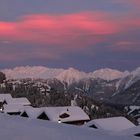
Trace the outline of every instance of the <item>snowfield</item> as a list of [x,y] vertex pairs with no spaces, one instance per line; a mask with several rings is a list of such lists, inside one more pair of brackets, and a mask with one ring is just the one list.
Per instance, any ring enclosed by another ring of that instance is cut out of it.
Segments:
[[1,114],[0,112],[0,122],[1,120],[0,127],[0,139],[3,140],[138,140],[139,138],[132,135],[127,136],[127,135],[116,133],[111,134],[104,131],[99,130],[95,130],[91,128],[86,128],[78,126],[74,126],[65,124],[60,124],[47,121],[40,120],[36,120],[18,117],[6,115],[7,114]]

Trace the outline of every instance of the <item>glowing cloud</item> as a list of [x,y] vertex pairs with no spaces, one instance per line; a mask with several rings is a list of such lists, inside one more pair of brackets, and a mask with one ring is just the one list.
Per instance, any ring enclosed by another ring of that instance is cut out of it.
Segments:
[[[97,44],[109,41],[109,37],[115,34],[120,34],[130,30],[136,29],[140,29],[140,22],[139,18],[135,17],[130,17],[129,15],[125,15],[125,17],[121,17],[119,21],[112,15],[108,13],[96,12],[84,12],[82,13],[78,13],[58,15],[40,14],[32,15],[28,15],[20,17],[17,21],[12,22],[8,22],[0,21],[0,38],[2,42],[5,42],[5,44],[9,44],[8,42],[33,44],[29,51],[24,50],[23,52],[19,52],[20,48],[16,47],[15,49],[9,49],[7,50],[11,52],[8,57],[3,55],[8,53],[5,48],[0,49],[0,60],[6,59],[7,60],[16,60],[17,57],[22,57],[32,59],[37,58],[58,59],[62,52],[67,52],[80,50],[89,50],[92,46],[92,50],[97,48]],[[114,46],[119,49],[126,49],[127,47],[131,48],[133,44],[128,44],[128,42],[122,42]],[[114,49],[114,47],[110,47],[110,49]],[[37,43],[39,47],[36,46]]]
[[[118,31],[118,27],[110,20],[105,19],[109,17],[107,14],[101,13],[77,13],[79,14],[58,15],[30,15],[22,17],[17,21],[13,22],[0,22],[0,37],[7,40],[7,39],[17,41],[21,41],[38,42],[50,44],[64,44],[68,42],[70,43],[72,41],[76,39],[76,40],[80,40],[83,36],[85,37],[87,36],[94,35],[94,36],[110,34],[115,33]],[[89,40],[90,39],[84,38],[84,42],[87,39],[87,43],[89,41]],[[99,41],[96,37],[94,41]]]

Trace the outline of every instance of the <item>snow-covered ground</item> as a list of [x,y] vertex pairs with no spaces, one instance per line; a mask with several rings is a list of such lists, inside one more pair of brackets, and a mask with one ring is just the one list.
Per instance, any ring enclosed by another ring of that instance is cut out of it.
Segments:
[[90,128],[86,128],[78,126],[74,126],[65,124],[60,124],[47,121],[39,120],[35,120],[24,118],[6,115],[7,114],[1,114],[0,112],[0,139],[3,140],[48,140],[138,140],[139,138],[132,135],[127,136],[127,134],[125,135],[120,133],[114,134],[116,133],[112,134],[99,130],[95,130]]

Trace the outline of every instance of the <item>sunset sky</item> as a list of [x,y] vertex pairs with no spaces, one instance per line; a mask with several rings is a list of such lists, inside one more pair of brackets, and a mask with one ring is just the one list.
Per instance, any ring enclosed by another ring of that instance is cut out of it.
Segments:
[[39,65],[58,68],[65,68],[72,67],[87,71],[108,67],[121,70],[131,70],[140,66],[140,0],[30,0],[26,1],[14,0],[1,0],[0,3],[0,69],[7,68],[12,68],[18,66],[27,66],[25,65],[35,66]]

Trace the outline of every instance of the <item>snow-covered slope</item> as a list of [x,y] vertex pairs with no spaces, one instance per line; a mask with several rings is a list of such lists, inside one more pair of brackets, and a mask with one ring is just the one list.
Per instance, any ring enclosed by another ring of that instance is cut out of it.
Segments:
[[127,88],[137,81],[140,80],[140,67],[130,73],[128,82],[126,83],[125,88]]
[[7,75],[5,76],[9,79],[20,79],[31,78],[35,79],[38,78],[45,79],[52,78],[56,78],[61,81],[66,82],[70,84],[70,83],[78,81],[85,78],[100,78],[106,80],[112,80],[122,78],[124,73],[116,70],[110,69],[103,69],[97,70],[93,72],[87,73],[77,70],[73,68],[65,69],[59,69],[49,68],[41,66],[37,66],[29,67],[31,66],[27,66],[25,67],[17,67],[13,69],[5,69],[1,71]]
[[0,118],[1,122],[0,127],[0,139],[3,140],[48,140],[123,140],[136,140],[139,138],[134,137],[133,134],[132,134],[128,136],[127,134],[123,135],[121,133],[113,134],[108,133],[104,131],[99,130],[95,130],[91,128],[87,128],[78,126],[74,126],[65,124],[60,124],[47,121],[30,119],[12,116],[0,113]]
[[116,91],[112,96],[112,102],[116,103],[132,105],[136,105],[139,106],[140,104],[140,87],[139,89],[140,85],[140,67],[138,68],[125,76],[117,82],[116,87]]
[[124,74],[124,77],[118,81],[117,85],[117,89],[119,89],[119,90],[123,89],[123,90],[128,88],[133,84],[139,80],[140,80],[140,67],[130,73]]

